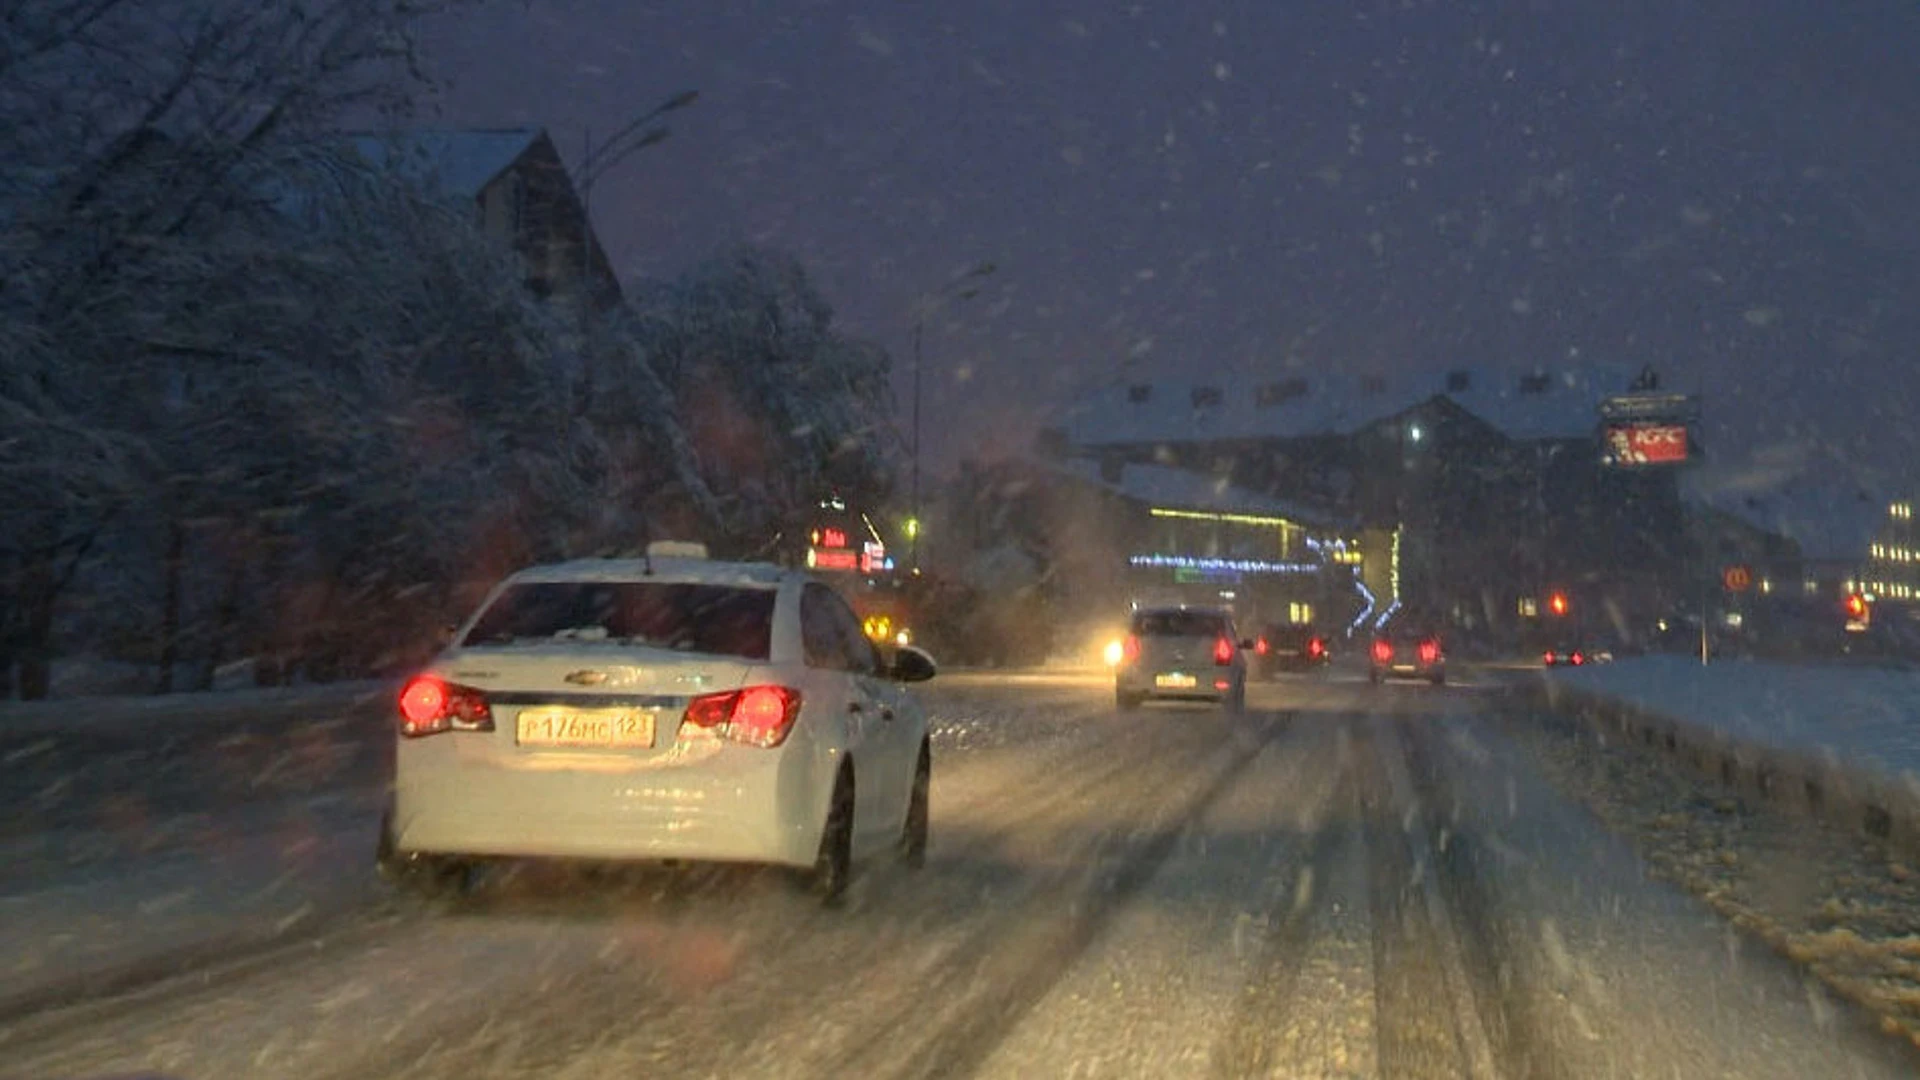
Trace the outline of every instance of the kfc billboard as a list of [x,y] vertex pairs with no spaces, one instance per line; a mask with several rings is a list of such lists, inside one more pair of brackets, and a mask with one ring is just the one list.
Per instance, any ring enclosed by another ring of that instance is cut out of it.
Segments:
[[1606,428],[1607,456],[1612,464],[1627,466],[1661,465],[1683,463],[1689,459],[1688,431],[1684,425],[1658,424],[1635,425],[1613,425]]

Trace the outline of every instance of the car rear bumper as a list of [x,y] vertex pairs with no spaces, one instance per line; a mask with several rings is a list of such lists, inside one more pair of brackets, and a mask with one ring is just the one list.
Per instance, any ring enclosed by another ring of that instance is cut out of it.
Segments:
[[798,754],[730,747],[697,764],[668,767],[618,767],[617,763],[581,756],[572,768],[553,761],[530,768],[462,758],[454,735],[401,743],[391,820],[395,850],[405,853],[630,860],[676,859],[810,866],[817,855],[824,803],[812,789],[805,762]]
[[[1177,700],[1220,701],[1233,696],[1239,680],[1228,668],[1206,671],[1173,673],[1144,670],[1119,672],[1116,677],[1116,692],[1122,695],[1144,699]],[[1194,676],[1194,686],[1163,685],[1159,677],[1171,674],[1188,674]]]
[[1443,680],[1446,676],[1446,665],[1375,665],[1371,666],[1371,674],[1374,681],[1396,680],[1419,681],[1432,681]]

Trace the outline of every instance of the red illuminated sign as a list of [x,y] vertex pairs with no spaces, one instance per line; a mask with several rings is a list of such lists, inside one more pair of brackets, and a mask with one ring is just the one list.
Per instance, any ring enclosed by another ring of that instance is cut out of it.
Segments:
[[850,550],[815,547],[808,551],[808,567],[824,570],[858,570],[861,565],[861,555]]
[[1620,425],[1607,428],[1606,435],[1610,459],[1616,464],[1633,466],[1678,463],[1688,460],[1689,448],[1687,427],[1679,425]]
[[821,530],[817,542],[822,547],[839,549],[848,547],[848,540],[846,532],[842,529],[829,527]]

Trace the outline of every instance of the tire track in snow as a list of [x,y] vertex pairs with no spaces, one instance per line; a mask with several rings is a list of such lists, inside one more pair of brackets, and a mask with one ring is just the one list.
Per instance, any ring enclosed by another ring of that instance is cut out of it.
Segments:
[[[970,936],[968,946],[951,952],[959,958],[979,957],[978,962],[948,965],[923,984],[912,1002],[864,1027],[872,1036],[854,1039],[849,1051],[817,1072],[821,1075],[919,1077],[968,1075],[977,1071],[1017,1026],[1053,989],[1111,921],[1145,888],[1175,851],[1182,836],[1230,791],[1235,781],[1291,727],[1291,715],[1257,719],[1258,735],[1230,748],[1197,789],[1173,805],[1143,844],[1134,849],[1110,835],[1103,840],[1086,872],[1051,884]],[[924,1001],[956,1003],[946,1010],[953,1019],[921,1035],[918,1044],[905,1055],[894,1054],[887,1038],[913,1032],[909,1014],[923,1010]]]
[[1429,731],[1388,720],[1376,722],[1365,790],[1369,883],[1373,912],[1377,1039],[1381,1077],[1552,1077],[1564,1074],[1546,1051],[1550,1044],[1537,1036],[1521,959],[1499,923],[1498,908],[1471,835],[1457,819],[1457,806]]
[[1221,1080],[1269,1076],[1274,1068],[1274,1033],[1285,1029],[1288,1015],[1294,1010],[1294,999],[1312,925],[1327,897],[1337,854],[1353,842],[1352,830],[1341,816],[1358,806],[1351,766],[1343,760],[1314,839],[1281,903],[1268,912],[1269,928],[1260,952],[1240,990],[1233,1017],[1212,1052],[1208,1075]]

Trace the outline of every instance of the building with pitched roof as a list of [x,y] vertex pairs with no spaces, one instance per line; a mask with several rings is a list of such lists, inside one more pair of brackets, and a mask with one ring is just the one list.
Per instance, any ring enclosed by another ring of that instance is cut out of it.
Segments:
[[482,230],[514,248],[525,264],[527,286],[540,296],[577,294],[583,290],[601,305],[619,301],[620,287],[562,158],[549,135],[540,128],[411,130],[353,134],[350,145],[372,165],[392,169],[447,198],[471,201]]
[[1204,379],[1115,381],[1074,404],[1041,439],[1043,452],[1112,480],[1141,465],[1182,471],[1340,523],[1361,538],[1362,580],[1386,585],[1377,620],[1402,611],[1423,621],[1479,630],[1547,633],[1541,597],[1551,591],[1571,594],[1583,615],[1608,610],[1636,620],[1674,602],[1693,570],[1677,472],[1670,468],[1611,468],[1601,441],[1601,404],[1625,394],[1658,390],[1657,377],[1601,368],[1510,373],[1462,368],[1427,376],[1392,376],[1354,372],[1288,372],[1237,383]]

